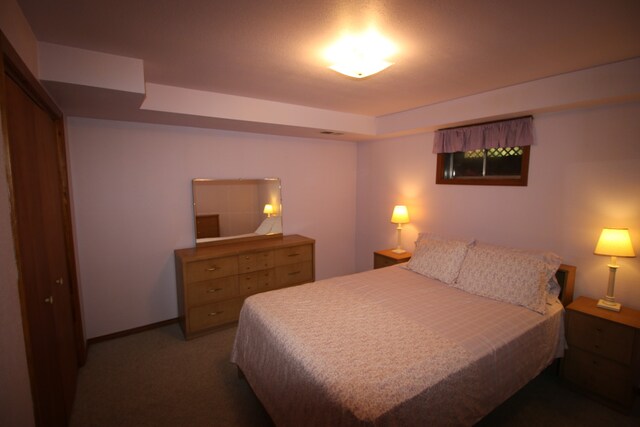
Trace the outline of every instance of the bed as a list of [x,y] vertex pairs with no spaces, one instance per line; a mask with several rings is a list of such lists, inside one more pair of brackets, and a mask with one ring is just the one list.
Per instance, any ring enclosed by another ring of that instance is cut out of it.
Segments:
[[[198,228],[196,242],[201,244],[210,242],[226,240],[277,234],[282,234],[282,222],[280,216],[272,216],[264,219],[258,227],[253,233],[238,234],[221,237],[219,229],[219,215],[215,214],[216,215],[204,215],[196,217],[196,223]],[[215,230],[209,235],[200,232],[201,223],[214,228]],[[210,217],[209,223],[204,222],[203,217]]]
[[472,425],[508,398],[564,353],[563,303],[571,300],[575,267],[560,264],[558,256],[544,252],[531,252],[421,234],[410,263],[355,274],[251,296],[243,305],[231,357],[277,426],[323,425],[350,426]]

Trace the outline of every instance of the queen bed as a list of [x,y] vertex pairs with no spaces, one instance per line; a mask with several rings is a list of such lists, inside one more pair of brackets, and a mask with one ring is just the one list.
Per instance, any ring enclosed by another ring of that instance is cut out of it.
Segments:
[[323,425],[344,426],[472,425],[535,377],[564,352],[563,303],[571,300],[575,267],[560,265],[559,258],[549,253],[524,251],[421,234],[410,263],[321,281],[251,296],[243,305],[231,359],[238,367],[277,426]]

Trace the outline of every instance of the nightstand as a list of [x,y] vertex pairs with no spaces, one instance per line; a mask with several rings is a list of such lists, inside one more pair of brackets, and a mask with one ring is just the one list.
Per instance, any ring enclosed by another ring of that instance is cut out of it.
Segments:
[[400,254],[396,253],[391,249],[374,251],[374,269],[382,268],[409,261],[412,254],[409,252],[405,252]]
[[567,307],[566,337],[569,346],[563,364],[563,375],[565,379],[591,394],[616,407],[628,410],[633,406],[634,389],[640,382],[640,312],[623,306],[621,312],[614,312],[596,307],[597,301],[586,297],[580,297]]

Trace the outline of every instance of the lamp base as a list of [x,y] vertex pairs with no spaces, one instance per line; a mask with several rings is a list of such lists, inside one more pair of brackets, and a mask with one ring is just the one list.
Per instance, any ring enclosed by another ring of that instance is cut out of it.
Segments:
[[397,249],[393,249],[392,252],[395,253],[399,254],[406,253],[407,251],[401,248],[395,248]]
[[597,307],[613,311],[618,312],[621,310],[621,305],[620,303],[610,302],[604,299],[600,299],[597,304]]

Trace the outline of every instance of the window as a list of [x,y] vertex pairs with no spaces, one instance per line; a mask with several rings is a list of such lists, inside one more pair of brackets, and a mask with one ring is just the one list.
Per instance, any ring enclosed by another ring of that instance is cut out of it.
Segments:
[[449,153],[437,153],[436,184],[484,185],[521,186],[527,186],[530,145],[519,147],[491,148],[468,151],[460,151]]
[[434,134],[433,153],[437,153],[436,184],[442,184],[522,186],[527,186],[530,146],[534,143],[533,116],[522,117],[437,130]]

